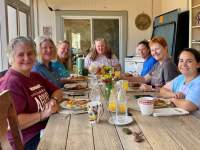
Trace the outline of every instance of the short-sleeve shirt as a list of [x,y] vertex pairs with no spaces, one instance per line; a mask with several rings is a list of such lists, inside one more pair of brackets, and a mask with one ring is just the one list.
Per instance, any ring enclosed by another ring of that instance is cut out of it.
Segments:
[[175,93],[180,92],[184,93],[185,97],[185,99],[190,101],[194,104],[199,108],[200,108],[200,75],[199,75],[191,81],[189,83],[185,84],[185,77],[183,75],[179,75],[179,76],[172,80],[171,88],[172,92],[173,92]]
[[94,60],[93,61],[90,57],[92,56],[89,54],[88,54],[85,59],[85,62],[84,63],[86,68],[90,68],[88,67],[92,64],[94,64],[98,67],[102,67],[103,65],[106,66],[114,66],[118,64],[119,64],[119,62],[116,56],[114,55],[113,54],[111,59],[108,58],[104,55],[99,56]]
[[151,77],[151,85],[155,86],[157,85],[161,85],[159,86],[166,84],[166,82],[170,81],[176,77],[179,73],[178,72],[177,66],[172,62],[170,58],[166,58],[161,65],[158,61],[155,65],[154,65],[152,69],[149,73],[149,74]]
[[[45,107],[45,104],[49,101],[49,97],[55,90],[60,89],[54,85],[40,75],[40,74],[31,72],[30,77],[27,77],[16,71],[10,68],[0,82],[0,91],[6,90],[10,90],[12,95],[13,100],[17,114],[21,114],[26,113],[26,114],[38,112],[43,111]],[[22,132],[24,143],[28,142],[30,139],[40,132],[40,130],[44,128],[46,124],[46,121],[42,121],[35,124],[27,128],[22,130]],[[8,137],[9,141],[12,143],[13,139],[10,133],[9,132]]]
[[36,62],[32,69],[33,72],[36,72],[43,76],[45,78],[49,80],[49,81],[57,86],[62,88],[62,87],[65,85],[60,82],[60,77],[57,72],[53,70],[52,66],[52,62],[49,62],[49,68],[46,67],[43,63],[37,62]]
[[143,68],[141,72],[141,76],[143,76],[143,77],[148,74],[153,67],[156,62],[158,62],[153,58],[155,57],[150,56],[144,61],[143,66]]
[[57,60],[53,61],[52,62],[52,68],[56,73],[57,71],[57,73],[61,79],[62,78],[69,77],[70,75],[70,73],[64,65]]

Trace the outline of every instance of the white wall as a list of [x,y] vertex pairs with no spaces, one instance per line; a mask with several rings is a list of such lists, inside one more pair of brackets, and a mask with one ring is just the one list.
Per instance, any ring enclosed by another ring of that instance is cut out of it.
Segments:
[[161,10],[160,14],[173,10],[179,8],[182,10],[180,11],[184,11],[189,9],[189,0],[161,0]]
[[[152,25],[149,29],[142,31],[137,29],[135,25],[135,19],[137,15],[143,12],[149,14],[150,17],[153,18],[158,15],[165,12],[172,10],[176,8],[180,8],[183,10],[187,9],[187,0],[103,0],[99,1],[95,0],[47,0],[49,7],[50,5],[53,9],[70,10],[114,10],[118,11],[123,10],[127,10],[128,12],[128,28],[127,55],[133,55],[135,52],[135,48],[137,43],[141,40],[145,39],[149,39],[151,37],[152,29]],[[51,26],[52,28],[52,37],[55,41],[56,39],[55,26],[55,15],[54,11],[49,11],[45,2],[45,0],[38,0],[38,8],[39,12],[38,14],[39,18],[37,23],[37,18],[35,21],[35,25],[36,27],[39,22],[39,35],[42,35],[43,31],[42,32],[43,26]],[[37,28],[35,28],[35,35],[38,36],[37,32],[38,34]]]

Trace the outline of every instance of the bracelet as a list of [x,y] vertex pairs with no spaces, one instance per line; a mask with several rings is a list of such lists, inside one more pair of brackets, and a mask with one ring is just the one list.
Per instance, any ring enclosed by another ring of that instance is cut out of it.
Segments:
[[57,103],[59,99],[56,97],[52,96],[51,99],[54,99]]

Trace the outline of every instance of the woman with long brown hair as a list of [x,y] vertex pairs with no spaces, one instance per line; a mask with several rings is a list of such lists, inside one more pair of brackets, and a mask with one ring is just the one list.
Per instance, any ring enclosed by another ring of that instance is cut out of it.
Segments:
[[103,66],[110,66],[120,68],[120,66],[119,62],[117,58],[112,52],[108,45],[106,40],[101,38],[95,40],[91,48],[91,52],[86,56],[85,61],[85,67],[88,68],[92,65],[94,65],[98,68],[101,68]]

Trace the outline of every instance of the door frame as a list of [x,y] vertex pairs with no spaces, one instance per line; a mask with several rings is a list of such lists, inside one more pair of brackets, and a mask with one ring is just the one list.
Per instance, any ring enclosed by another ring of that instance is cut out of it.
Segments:
[[[127,41],[128,17],[128,12],[126,11],[94,11],[80,10],[76,11],[70,10],[66,10],[62,11],[57,11],[55,12],[56,22],[56,41],[63,40],[64,38],[64,19],[73,19],[71,18],[77,19],[75,18],[89,19],[93,18],[94,19],[98,18],[103,19],[111,19],[115,18],[119,19],[119,59],[121,66],[122,64],[122,69],[124,72],[124,58],[126,57],[127,53]],[[93,37],[92,38],[93,40]]]

